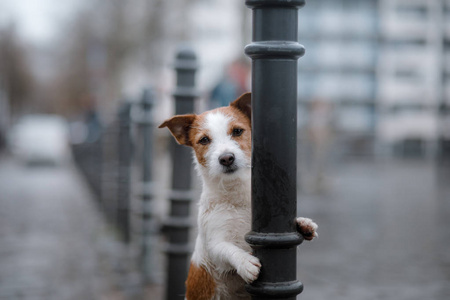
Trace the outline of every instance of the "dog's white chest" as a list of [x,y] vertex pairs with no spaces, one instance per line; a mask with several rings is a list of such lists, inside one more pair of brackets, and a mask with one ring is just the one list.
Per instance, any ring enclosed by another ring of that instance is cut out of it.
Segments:
[[232,204],[216,204],[213,209],[205,210],[200,217],[200,221],[204,231],[204,237],[208,240],[213,237],[219,237],[225,241],[230,242],[243,249],[248,249],[250,252],[250,248],[244,239],[245,234],[250,231],[251,213],[250,205],[241,205],[237,206]]

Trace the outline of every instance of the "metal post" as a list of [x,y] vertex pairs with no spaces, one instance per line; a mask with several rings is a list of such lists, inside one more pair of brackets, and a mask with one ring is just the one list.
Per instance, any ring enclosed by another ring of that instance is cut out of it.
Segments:
[[130,111],[131,105],[129,102],[125,102],[119,107],[118,120],[119,131],[118,144],[118,161],[118,191],[117,201],[118,199],[117,208],[117,223],[123,239],[126,243],[130,242],[130,187],[131,165],[131,159],[132,145],[130,127]]
[[[170,195],[171,206],[170,211],[170,217],[166,220],[164,229],[167,234],[169,244],[166,249],[167,256],[168,260],[167,264],[166,293],[166,299],[183,299],[185,294],[185,287],[184,283],[187,277],[188,263],[188,258],[191,251],[188,245],[189,241],[189,235],[190,221],[189,216],[192,199],[191,184],[192,162],[192,157],[190,149],[177,145],[174,140],[171,140],[172,168],[172,189]],[[177,87],[173,94],[175,99],[175,112],[177,115],[182,114],[193,113],[194,109],[194,100],[197,96],[197,92],[195,89],[195,75],[197,68],[196,54],[190,49],[184,48],[179,51],[176,56],[175,67],[177,74]]]
[[262,266],[258,279],[246,287],[253,299],[294,299],[303,289],[302,283],[296,280],[296,246],[302,242],[303,238],[296,230],[296,162],[297,98],[297,59],[304,54],[304,47],[297,42],[298,8],[305,4],[305,0],[246,0],[246,5],[253,10],[253,42],[245,47],[245,53],[252,58],[252,231],[246,235],[246,240],[252,247],[255,255],[260,259]]
[[141,176],[142,180],[141,188],[142,210],[141,208],[142,226],[142,250],[141,255],[142,261],[141,266],[145,282],[155,282],[156,280],[152,266],[154,264],[155,250],[153,246],[155,245],[154,236],[156,231],[152,223],[151,214],[152,184],[153,134],[153,122],[152,109],[154,105],[154,97],[151,89],[145,89],[138,107],[133,111],[132,116],[133,121],[139,125],[139,137],[142,148],[140,152],[142,167]]
[[111,224],[116,225],[117,203],[118,189],[117,182],[118,170],[117,147],[116,147],[118,135],[118,124],[117,119],[113,121],[105,129],[102,135],[101,152],[102,152],[103,162],[101,170],[101,195],[102,197],[101,202],[103,211],[107,218],[107,219]]

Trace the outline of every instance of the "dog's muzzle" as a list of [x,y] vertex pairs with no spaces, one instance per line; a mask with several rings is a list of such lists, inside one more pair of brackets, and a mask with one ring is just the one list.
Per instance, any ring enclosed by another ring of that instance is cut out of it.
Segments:
[[221,166],[222,165],[224,168],[224,173],[233,173],[236,169],[237,171],[237,167],[234,163],[235,161],[235,157],[233,153],[225,153],[221,155],[220,155],[218,159]]
[[230,167],[234,162],[235,161],[235,157],[234,154],[230,153],[226,153],[219,156],[219,160],[220,164],[226,167]]

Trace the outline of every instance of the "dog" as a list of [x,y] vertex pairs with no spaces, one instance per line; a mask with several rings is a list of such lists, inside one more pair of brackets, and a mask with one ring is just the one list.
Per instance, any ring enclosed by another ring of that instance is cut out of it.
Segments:
[[[250,246],[244,241],[244,235],[251,230],[251,94],[247,92],[227,106],[211,110],[198,115],[192,114],[175,116],[163,122],[158,128],[167,127],[178,143],[193,148],[195,166],[202,179],[203,187],[199,203],[198,218],[198,233],[186,283],[186,300],[236,299],[252,299],[245,289],[245,284],[253,282],[258,277],[261,265],[257,257],[252,255]],[[295,221],[300,234],[308,241],[317,236],[317,224],[307,218],[297,218]]]

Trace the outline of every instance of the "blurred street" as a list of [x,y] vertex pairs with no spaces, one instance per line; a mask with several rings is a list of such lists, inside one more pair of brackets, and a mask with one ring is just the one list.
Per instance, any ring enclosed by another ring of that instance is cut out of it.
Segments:
[[62,166],[29,166],[6,157],[0,157],[0,299],[44,299],[48,300],[81,299],[89,300],[108,299],[124,299],[123,290],[132,292],[133,278],[123,271],[132,265],[125,259],[124,250],[116,240],[99,212],[98,208],[84,181],[73,166],[69,164]]
[[299,196],[299,214],[313,218],[319,225],[319,238],[312,243],[304,243],[299,248],[299,279],[304,283],[305,289],[298,299],[409,299],[432,299],[439,300],[450,299],[450,187],[448,183],[450,172],[442,166],[438,167],[429,161],[403,160],[388,160],[376,162],[343,161],[331,171],[328,178],[328,194],[320,196],[304,195]]
[[[310,244],[306,242],[299,247],[299,278],[306,287],[298,299],[429,299],[442,300],[450,298],[450,200],[450,188],[444,181],[449,178],[450,171],[431,162],[414,160],[358,161],[353,160],[335,165],[327,177],[327,192],[321,195],[301,194],[299,198],[299,215],[313,218],[319,225],[319,238]],[[4,156],[0,162],[0,299],[132,299],[133,277],[120,275],[120,263],[123,250],[115,240],[97,209],[95,202],[77,171],[69,165],[61,167],[27,167]],[[162,299],[153,293],[149,299]]]

